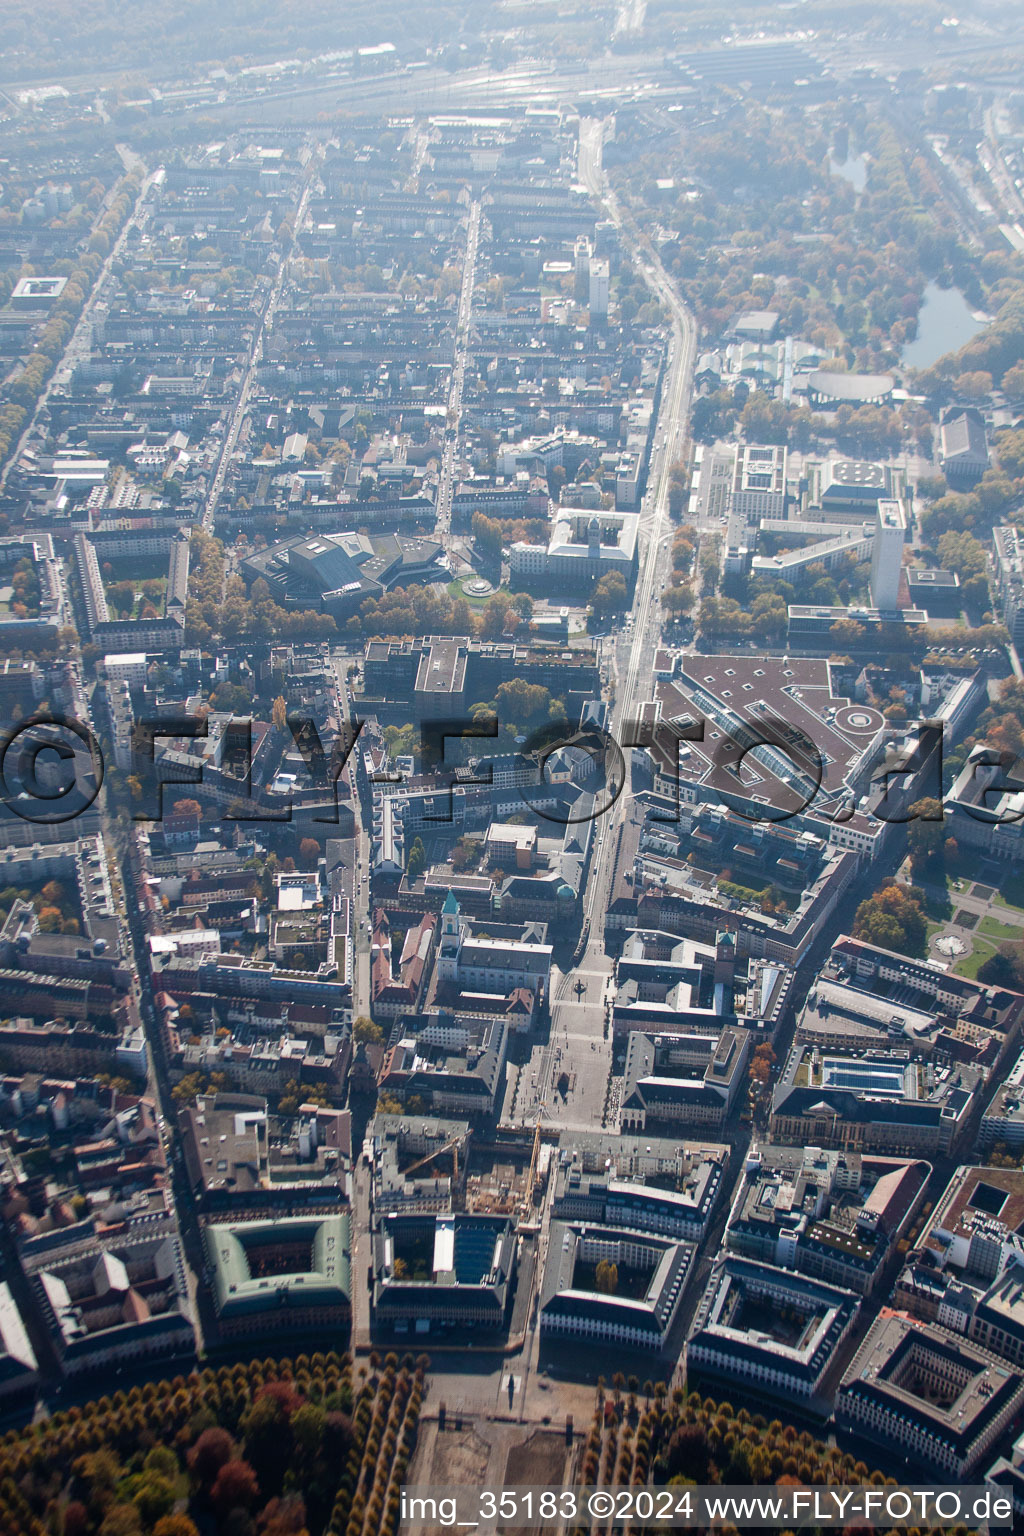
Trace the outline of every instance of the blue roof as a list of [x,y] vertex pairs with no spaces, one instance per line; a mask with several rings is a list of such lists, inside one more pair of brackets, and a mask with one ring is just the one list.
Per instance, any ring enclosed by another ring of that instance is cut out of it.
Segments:
[[460,911],[459,904],[453,892],[450,888],[441,911],[445,914],[452,913],[457,913]]

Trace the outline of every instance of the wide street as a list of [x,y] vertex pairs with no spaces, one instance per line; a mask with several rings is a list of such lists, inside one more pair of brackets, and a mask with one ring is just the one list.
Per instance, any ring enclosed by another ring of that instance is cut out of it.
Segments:
[[[611,714],[611,734],[614,740],[628,740],[626,730],[649,687],[661,627],[660,590],[666,566],[670,530],[668,500],[670,469],[685,453],[695,351],[695,326],[654,250],[645,242],[610,190],[602,168],[603,121],[584,118],[579,130],[579,174],[582,182],[643,256],[640,267],[653,294],[670,314],[672,328],[656,436],[640,520],[640,567],[631,609],[613,656],[615,699]],[[583,903],[585,947],[562,981],[552,986],[552,1020],[548,1042],[535,1048],[528,1065],[522,1071],[515,1106],[515,1120],[526,1125],[537,1120],[569,1129],[617,1128],[613,1105],[606,1105],[606,1089],[612,1061],[611,1040],[604,1038],[605,1003],[610,994],[613,964],[604,947],[604,917],[613,878],[621,828],[631,812],[632,797],[625,786],[608,812],[599,818]],[[564,1096],[556,1090],[563,1071],[569,1079]]]

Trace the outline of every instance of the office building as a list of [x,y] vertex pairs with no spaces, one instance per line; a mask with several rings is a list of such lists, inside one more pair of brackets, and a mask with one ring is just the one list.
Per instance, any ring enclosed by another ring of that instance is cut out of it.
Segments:
[[[660,1352],[678,1311],[695,1249],[689,1244],[634,1230],[553,1222],[551,1228],[539,1310],[542,1335],[562,1339],[577,1339]],[[598,1264],[613,1267],[615,1291],[599,1289]]]
[[592,323],[602,323],[608,319],[610,273],[608,259],[591,257],[589,264],[589,310]]
[[882,1315],[875,1321],[845,1375],[836,1400],[836,1421],[839,1428],[877,1442],[889,1454],[902,1455],[931,1474],[953,1482],[972,1474],[1024,1405],[1024,1378],[976,1346],[938,1326],[918,1324],[896,1315]]
[[784,446],[742,444],[737,452],[732,489],[731,507],[734,514],[750,523],[757,524],[761,519],[780,520],[785,516],[787,451]]
[[717,1261],[697,1311],[686,1346],[687,1373],[717,1376],[751,1393],[798,1400],[820,1407],[827,1396],[829,1382],[835,1375],[842,1345],[857,1319],[860,1303],[853,1293],[783,1269],[728,1254]]
[[873,607],[885,612],[897,610],[898,604],[903,552],[906,534],[906,518],[902,504],[896,500],[880,500],[877,505],[871,565],[870,589]]

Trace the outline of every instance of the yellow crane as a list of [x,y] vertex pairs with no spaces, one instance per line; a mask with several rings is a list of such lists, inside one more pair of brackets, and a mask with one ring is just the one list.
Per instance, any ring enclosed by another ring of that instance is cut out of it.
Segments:
[[530,1167],[526,1185],[526,1203],[531,1202],[540,1148],[541,1124],[539,1116],[536,1123]]
[[457,1150],[458,1138],[454,1138],[438,1148],[434,1149],[405,1170],[405,1177],[408,1177],[433,1160],[449,1151],[453,1152],[453,1182],[457,1182],[458,1174]]

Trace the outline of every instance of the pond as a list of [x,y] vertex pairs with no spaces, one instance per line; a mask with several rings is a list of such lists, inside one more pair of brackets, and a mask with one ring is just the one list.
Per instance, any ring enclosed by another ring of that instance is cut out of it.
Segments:
[[901,361],[904,366],[924,369],[929,367],[942,356],[961,347],[983,328],[986,322],[975,317],[961,291],[955,287],[941,288],[936,282],[929,282],[925,288],[923,303],[918,316],[917,337],[905,346],[901,355]]
[[867,178],[867,158],[864,154],[854,155],[848,155],[841,161],[836,158],[831,152],[828,159],[831,172],[844,178],[853,186],[855,191],[859,193],[864,190]]

